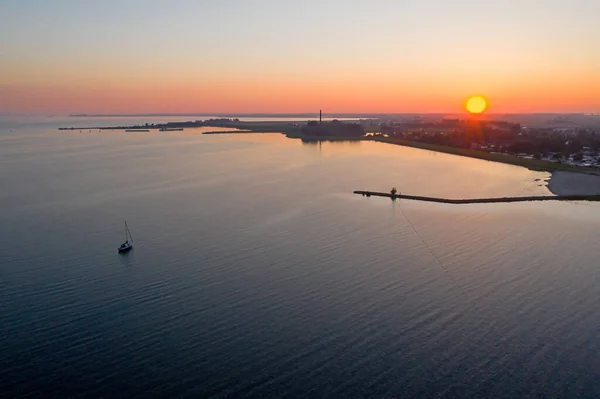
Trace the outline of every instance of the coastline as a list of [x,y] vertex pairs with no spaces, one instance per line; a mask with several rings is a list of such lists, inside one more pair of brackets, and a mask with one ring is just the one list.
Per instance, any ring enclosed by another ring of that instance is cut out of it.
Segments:
[[600,175],[600,171],[581,167],[573,166],[561,163],[555,163],[542,160],[530,159],[522,158],[507,154],[486,152],[472,149],[458,148],[426,143],[418,142],[382,137],[372,137],[371,139],[378,142],[415,148],[461,156],[508,164],[525,167],[534,171],[542,171],[549,172],[564,171],[579,174]]
[[298,138],[304,141],[372,141],[421,149],[495,162],[524,167],[530,170],[547,172],[551,173],[550,179],[546,181],[546,186],[551,193],[557,196],[591,196],[600,195],[600,176],[599,171],[586,169],[579,167],[539,160],[521,158],[506,154],[497,154],[474,150],[442,146],[416,142],[405,141],[376,137],[364,137],[360,138],[344,137],[311,137],[287,134],[287,138]]
[[532,159],[526,159],[508,155],[500,154],[495,154],[473,150],[439,146],[430,144],[386,139],[387,138],[378,138],[373,141],[416,148],[462,156],[474,158],[524,167],[530,170],[548,172],[552,174],[546,182],[547,189],[553,194],[557,196],[587,196],[600,195],[600,172],[596,170],[591,170],[580,167],[573,166]]
[[[563,164],[539,160],[521,158],[505,154],[499,154],[469,149],[457,148],[425,143],[402,140],[393,138],[373,136],[354,137],[320,136],[309,136],[301,134],[296,127],[288,122],[241,122],[220,124],[187,122],[179,123],[171,122],[163,125],[145,126],[129,126],[97,127],[93,128],[103,130],[142,128],[158,129],[159,127],[166,126],[170,127],[184,125],[188,127],[211,127],[235,129],[238,130],[211,131],[202,133],[207,135],[222,134],[274,133],[282,134],[291,139],[299,139],[306,142],[321,141],[371,141],[414,148],[455,155],[524,167],[534,171],[540,171],[552,173],[550,179],[546,181],[547,187],[552,194],[561,196],[576,195],[600,195],[600,171]],[[62,130],[89,129],[91,128],[58,128]]]

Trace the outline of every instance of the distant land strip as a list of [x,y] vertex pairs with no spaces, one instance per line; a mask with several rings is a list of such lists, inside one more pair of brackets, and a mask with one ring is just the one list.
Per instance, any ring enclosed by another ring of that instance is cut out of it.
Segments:
[[528,159],[506,154],[493,153],[472,149],[460,148],[380,136],[319,136],[303,134],[296,123],[288,121],[284,122],[278,121],[247,122],[221,119],[223,120],[214,120],[178,122],[170,122],[159,124],[148,124],[128,126],[96,127],[63,127],[58,130],[113,130],[144,129],[157,130],[162,129],[210,127],[217,128],[236,129],[236,130],[217,132],[204,132],[208,134],[267,133],[280,133],[286,135],[286,137],[300,139],[306,142],[327,141],[373,141],[421,149],[508,164],[525,167],[531,170],[548,172],[563,171],[594,175],[600,174],[597,170],[565,164],[533,159]]
[[374,196],[377,197],[383,197],[393,199],[405,199],[419,201],[440,203],[453,204],[466,204],[489,203],[507,203],[518,202],[541,201],[600,201],[600,195],[577,195],[555,196],[537,196],[515,197],[484,198],[464,199],[452,199],[431,197],[407,195],[405,194],[396,194],[368,191],[360,191],[353,191],[356,194],[368,197]]
[[544,171],[548,172],[563,171],[595,175],[600,175],[597,170],[562,163],[548,162],[550,161],[523,158],[507,154],[499,153],[493,153],[472,149],[460,148],[434,144],[411,141],[393,138],[373,136],[371,139],[379,142],[421,149],[461,156],[508,164],[525,167],[534,171]]
[[202,121],[198,120],[196,121],[174,122],[131,125],[83,127],[62,127],[58,130],[121,130],[144,129],[154,130],[167,129],[181,129],[207,127],[232,129],[230,133],[238,133],[241,131],[264,132],[272,132],[283,133],[292,130],[294,126],[293,122],[266,121],[264,122],[243,122],[232,120],[210,120]]

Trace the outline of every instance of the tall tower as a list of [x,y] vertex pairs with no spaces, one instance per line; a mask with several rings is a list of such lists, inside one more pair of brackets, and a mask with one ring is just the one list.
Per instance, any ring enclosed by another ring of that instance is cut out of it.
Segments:
[[320,110],[320,116],[319,123],[322,123],[322,110]]

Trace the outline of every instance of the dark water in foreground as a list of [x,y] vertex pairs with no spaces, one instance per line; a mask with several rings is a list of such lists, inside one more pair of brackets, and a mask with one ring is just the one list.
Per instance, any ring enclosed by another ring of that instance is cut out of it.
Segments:
[[[0,128],[0,397],[187,397],[191,398],[266,397],[404,398],[409,397],[600,397],[600,269],[598,263],[600,208],[595,204],[537,203],[459,206],[367,199],[350,194],[355,189],[387,190],[393,185],[410,194],[455,197],[549,194],[539,181],[548,175],[515,167],[375,143],[340,143],[306,144],[277,135],[201,136],[199,130],[165,133],[57,132],[51,123],[25,125],[12,122]],[[126,256],[117,256],[124,219],[128,219],[136,248]]]

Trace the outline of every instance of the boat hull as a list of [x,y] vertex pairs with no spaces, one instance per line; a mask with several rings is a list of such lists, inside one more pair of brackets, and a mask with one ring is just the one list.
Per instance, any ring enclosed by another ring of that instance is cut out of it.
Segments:
[[125,253],[130,251],[133,247],[132,245],[128,245],[130,246],[123,247],[119,247],[118,250],[119,253]]

